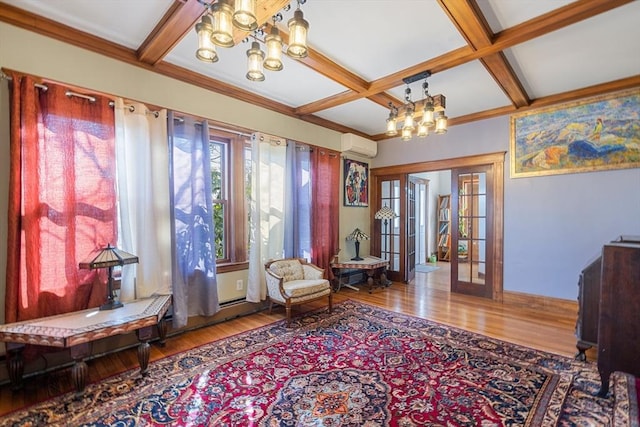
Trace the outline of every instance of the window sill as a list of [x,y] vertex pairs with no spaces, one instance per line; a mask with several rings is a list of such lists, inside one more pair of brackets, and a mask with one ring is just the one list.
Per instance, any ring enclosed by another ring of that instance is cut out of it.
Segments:
[[218,274],[244,270],[248,269],[249,264],[247,260],[242,262],[234,262],[216,263],[216,273]]

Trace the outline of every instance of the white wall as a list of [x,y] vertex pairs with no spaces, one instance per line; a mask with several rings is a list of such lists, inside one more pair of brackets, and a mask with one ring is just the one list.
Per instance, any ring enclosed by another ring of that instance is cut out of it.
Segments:
[[[600,253],[603,244],[622,234],[640,235],[640,168],[632,169],[523,178],[509,178],[509,152],[505,159],[504,267],[504,289],[512,291],[569,299],[576,299],[578,275],[587,264]],[[373,167],[413,163],[509,150],[510,126],[509,116],[451,127],[446,135],[432,135],[425,139],[403,142],[396,139],[378,143],[378,152]]]

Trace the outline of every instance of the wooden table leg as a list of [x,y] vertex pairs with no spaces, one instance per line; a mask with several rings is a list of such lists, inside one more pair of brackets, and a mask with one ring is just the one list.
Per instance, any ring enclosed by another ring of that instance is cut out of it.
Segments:
[[72,381],[76,390],[76,398],[82,397],[85,388],[88,371],[88,367],[84,359],[90,352],[90,343],[83,343],[71,347],[70,352],[71,356],[74,361],[74,364],[71,369]]
[[24,344],[6,343],[7,353],[8,351],[6,362],[7,368],[12,390],[19,390],[22,386],[22,379],[24,371],[24,361],[23,354]]
[[367,269],[367,277],[368,275],[367,281],[369,288],[369,293],[371,294],[373,289],[374,283],[374,276],[375,270],[369,269]]
[[140,372],[143,376],[147,374],[150,355],[150,346],[148,342],[152,335],[152,328],[149,326],[136,330],[136,334],[140,343],[137,350],[139,364],[140,366]]
[[159,321],[157,325],[159,339],[159,343],[161,347],[165,347],[166,343],[167,329],[167,323],[164,317],[162,317]]

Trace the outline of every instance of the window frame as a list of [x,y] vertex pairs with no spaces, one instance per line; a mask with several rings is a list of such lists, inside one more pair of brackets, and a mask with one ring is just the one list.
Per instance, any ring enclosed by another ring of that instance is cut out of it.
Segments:
[[224,241],[226,258],[216,260],[216,268],[218,273],[222,273],[243,270],[248,268],[248,238],[249,226],[248,222],[249,204],[245,194],[245,149],[250,147],[251,142],[250,135],[240,130],[236,132],[232,129],[226,130],[210,125],[209,130],[209,142],[226,144],[227,150],[225,165],[227,169],[226,178],[226,197],[225,224],[224,231],[226,239]]

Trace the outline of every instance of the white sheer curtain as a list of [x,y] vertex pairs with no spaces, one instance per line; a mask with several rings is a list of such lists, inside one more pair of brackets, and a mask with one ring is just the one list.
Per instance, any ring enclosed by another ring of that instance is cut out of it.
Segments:
[[145,105],[138,103],[126,103],[119,97],[115,102],[116,148],[117,178],[119,214],[119,244],[122,249],[139,257],[139,263],[122,268],[122,284],[120,298],[124,301],[150,296],[154,294],[171,294],[172,277],[171,236],[169,182],[169,160],[167,130],[167,113],[165,109],[151,114]]
[[249,266],[246,301],[259,302],[266,299],[266,286],[264,274],[264,264],[269,260],[284,257],[284,232],[286,157],[286,144],[268,141],[260,142],[257,138],[253,138],[252,147],[252,169],[251,222]]

